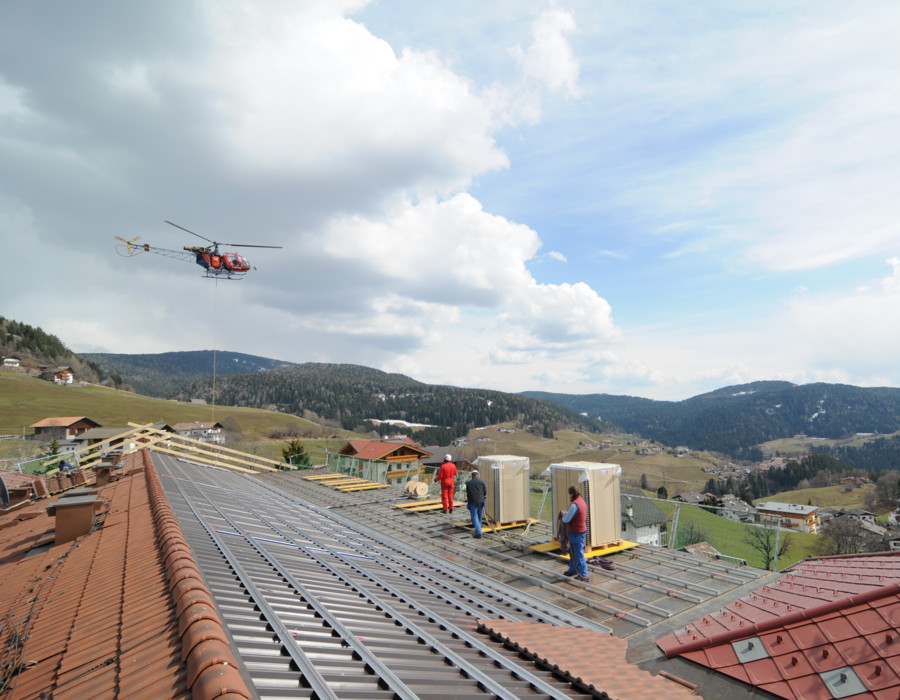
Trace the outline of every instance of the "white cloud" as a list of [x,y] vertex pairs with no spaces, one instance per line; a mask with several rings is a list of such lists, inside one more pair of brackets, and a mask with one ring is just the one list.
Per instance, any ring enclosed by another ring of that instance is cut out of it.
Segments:
[[497,120],[490,102],[477,95],[472,84],[452,71],[436,53],[404,49],[398,56],[391,46],[345,15],[347,8],[338,4],[286,5],[276,21],[251,5],[236,10],[233,2],[212,12],[217,40],[215,56],[203,70],[203,81],[217,86],[223,142],[245,165],[264,170],[287,170],[305,177],[325,179],[340,187],[342,178],[353,182],[366,177],[366,187],[387,189],[410,188],[425,193],[436,190],[447,193],[465,186],[475,174],[507,166],[506,156],[495,146],[491,132]]
[[547,253],[547,257],[554,261],[561,262],[567,262],[566,256],[562,253],[558,251],[550,251]]
[[579,83],[579,64],[566,36],[578,30],[573,14],[553,6],[541,12],[533,24],[532,43],[525,49],[518,46],[512,49],[512,55],[518,60],[525,76],[554,92],[560,92],[572,97],[581,97],[581,90]]

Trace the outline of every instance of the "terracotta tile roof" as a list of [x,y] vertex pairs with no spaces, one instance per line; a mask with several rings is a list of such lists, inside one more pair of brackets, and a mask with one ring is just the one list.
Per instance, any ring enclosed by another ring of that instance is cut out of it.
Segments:
[[[46,502],[30,504],[26,508],[0,515],[0,527],[5,526],[0,544],[0,673],[0,694],[7,700],[42,697],[64,698],[218,698],[226,690],[237,693],[229,697],[251,697],[236,668],[211,601],[197,590],[203,586],[166,500],[154,470],[145,468],[140,454],[129,456],[123,475],[98,491],[99,511],[94,513],[92,531],[70,542],[54,546],[54,520],[47,513]],[[210,646],[217,661],[208,661]]]
[[656,698],[674,700],[697,697],[693,690],[676,680],[652,674],[626,662],[625,657],[628,644],[625,640],[591,630],[569,626],[501,620],[479,620],[479,631],[484,632],[512,647],[546,667],[556,669],[587,689],[619,700]]
[[[407,448],[426,456],[429,454],[415,442],[411,440],[383,441],[378,440],[357,440],[349,442],[349,446],[354,451],[351,453],[343,453],[366,459],[382,459],[396,452],[402,448]],[[409,452],[404,452],[404,454],[412,454]]]
[[900,698],[900,561],[900,552],[816,558],[792,566],[775,584],[758,589],[748,598],[731,604],[717,614],[707,616],[675,634],[659,640],[658,644],[670,658],[677,655],[786,698]]
[[41,477],[31,475],[22,473],[16,471],[0,470],[0,478],[10,488],[22,485],[28,485],[41,479]]

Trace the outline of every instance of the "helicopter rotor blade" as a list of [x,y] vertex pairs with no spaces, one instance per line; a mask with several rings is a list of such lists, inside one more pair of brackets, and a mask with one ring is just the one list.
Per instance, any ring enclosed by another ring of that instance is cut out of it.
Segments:
[[164,222],[191,234],[194,235],[215,245],[217,243],[212,240],[194,232],[184,227],[167,220],[164,221]]
[[246,244],[224,243],[219,243],[219,245],[226,246],[243,247],[266,248],[279,249],[284,248],[281,246],[262,245],[252,244]]

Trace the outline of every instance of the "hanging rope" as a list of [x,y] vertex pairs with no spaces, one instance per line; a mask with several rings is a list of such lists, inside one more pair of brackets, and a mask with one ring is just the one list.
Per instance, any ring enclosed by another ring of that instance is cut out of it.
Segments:
[[216,373],[217,351],[218,313],[217,309],[218,307],[217,301],[218,295],[218,278],[214,278],[214,302],[213,325],[213,362],[212,385],[212,399],[211,422],[215,424],[216,392]]

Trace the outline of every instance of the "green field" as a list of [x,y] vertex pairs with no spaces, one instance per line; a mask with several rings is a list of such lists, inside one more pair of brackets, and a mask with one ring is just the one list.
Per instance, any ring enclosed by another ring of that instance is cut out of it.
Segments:
[[[163,423],[224,421],[233,418],[240,427],[241,436],[229,444],[237,449],[280,460],[284,440],[270,438],[273,431],[293,429],[311,437],[301,437],[315,462],[324,462],[325,449],[337,450],[354,434],[343,430],[329,429],[293,415],[251,408],[200,405],[154,398],[94,385],[78,385],[64,386],[11,372],[0,372],[0,434],[31,434],[26,427],[47,417],[63,416],[67,417],[86,416],[106,427],[126,427],[129,422],[145,424]],[[21,443],[12,440],[19,452]]]
[[[692,525],[704,535],[704,539],[723,554],[746,560],[747,564],[759,568],[763,568],[763,556],[745,541],[747,528],[756,526],[740,523],[693,506],[681,506],[678,522],[678,530],[682,532]],[[819,536],[807,533],[794,532],[790,533],[791,545],[786,555],[780,558],[777,563],[778,571],[782,569],[815,554],[816,545]],[[676,505],[669,502],[654,501],[664,513],[671,516]]]
[[[849,508],[866,508],[865,502],[866,496],[874,494],[875,484],[867,484],[858,488],[853,487],[848,491],[845,485],[835,485],[826,487],[802,489],[784,492],[756,500],[756,503],[767,501],[772,501],[782,503],[810,504],[822,507]],[[891,510],[888,506],[874,509],[875,515],[886,515]]]

